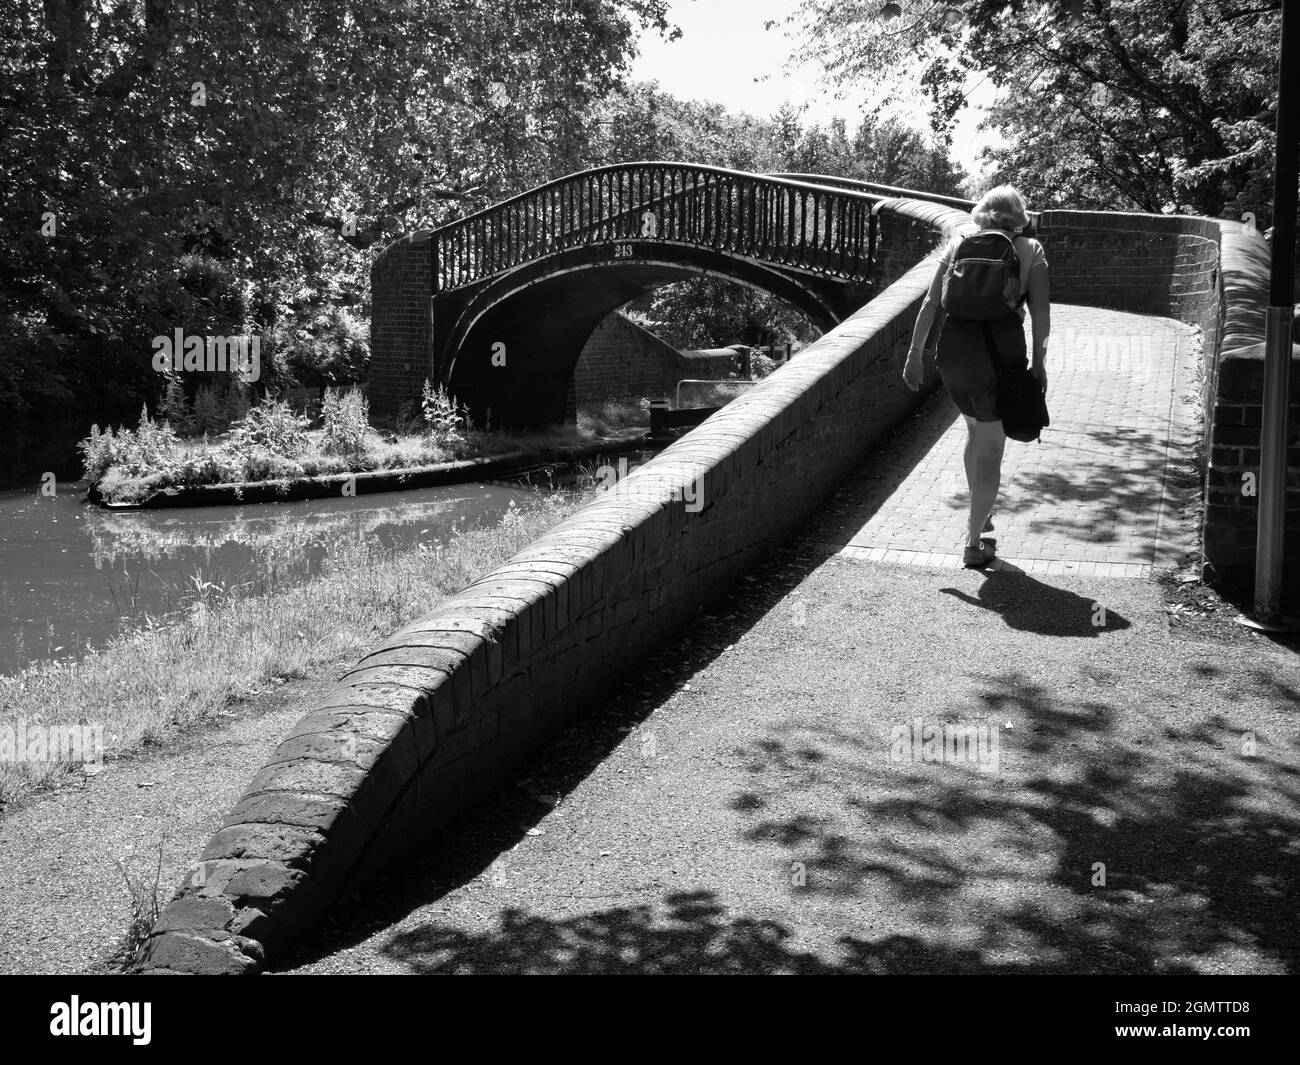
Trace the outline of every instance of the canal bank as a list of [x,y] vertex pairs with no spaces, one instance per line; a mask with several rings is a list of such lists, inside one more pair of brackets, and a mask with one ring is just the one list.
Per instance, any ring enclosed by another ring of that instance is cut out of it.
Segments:
[[[285,545],[263,582],[200,593],[186,609],[146,619],[79,657],[34,663],[0,679],[0,727],[25,725],[90,726],[103,734],[104,756],[84,764],[55,756],[0,762],[0,808],[99,774],[120,758],[154,746],[165,746],[293,679],[336,676],[341,661],[354,656],[383,632],[407,622],[496,565],[582,505],[583,495],[571,492],[531,493],[499,502],[500,515],[475,527],[466,522],[437,538],[431,525],[415,526],[404,541],[377,527],[368,534],[341,536],[325,544],[315,574],[304,579],[294,557],[306,554],[302,546]],[[287,525],[269,529],[267,539],[288,538]],[[300,509],[313,503],[285,504]]]
[[38,484],[0,494],[0,599],[6,616],[0,630],[0,677],[39,661],[70,660],[132,628],[159,623],[165,617],[219,599],[234,590],[282,588],[317,575],[331,543],[362,539],[389,550],[444,544],[453,536],[489,525],[542,490],[584,487],[611,480],[608,474],[645,461],[653,452],[639,436],[605,443],[510,456],[419,471],[382,471],[386,476],[357,474],[355,491],[323,484],[339,478],[316,478],[297,493],[275,494],[276,484],[255,485],[239,500],[232,484],[187,490],[184,497],[166,497],[153,506],[87,506],[84,486],[59,482],[51,495]]
[[167,487],[157,491],[142,501],[130,503],[111,502],[103,498],[95,484],[87,491],[87,501],[108,509],[129,510],[221,506],[350,497],[423,488],[448,486],[524,475],[558,465],[570,464],[608,454],[621,454],[649,448],[650,440],[640,432],[633,435],[606,438],[589,444],[549,448],[542,451],[527,450],[420,467],[332,474],[294,479]]
[[164,510],[116,510],[86,506],[78,492],[63,488],[52,498],[32,489],[0,494],[0,600],[4,605],[4,621],[0,629],[0,676],[40,661],[72,660],[134,629],[166,624],[165,619],[214,605],[234,594],[264,594],[315,578],[335,545],[361,541],[388,552],[447,543],[453,536],[498,522],[511,505],[520,506],[537,494],[526,485],[470,484],[369,496]]

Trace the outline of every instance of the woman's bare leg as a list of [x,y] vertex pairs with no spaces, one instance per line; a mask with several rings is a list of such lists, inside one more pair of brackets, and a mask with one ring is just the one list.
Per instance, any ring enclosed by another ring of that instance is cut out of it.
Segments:
[[967,440],[963,452],[965,472],[969,488],[973,488],[975,478],[974,455],[976,419],[963,414],[968,432]]
[[1000,486],[1001,470],[1006,438],[1001,421],[980,422],[968,417],[968,438],[964,456],[971,502],[967,546],[979,547],[982,531],[996,500]]

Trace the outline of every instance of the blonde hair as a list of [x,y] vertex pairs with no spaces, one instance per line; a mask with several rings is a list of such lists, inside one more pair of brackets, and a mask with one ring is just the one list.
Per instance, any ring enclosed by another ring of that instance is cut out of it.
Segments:
[[1017,189],[1009,185],[1001,185],[990,190],[983,195],[971,212],[972,217],[976,225],[983,229],[995,228],[1011,232],[1020,231],[1030,222],[1023,198]]

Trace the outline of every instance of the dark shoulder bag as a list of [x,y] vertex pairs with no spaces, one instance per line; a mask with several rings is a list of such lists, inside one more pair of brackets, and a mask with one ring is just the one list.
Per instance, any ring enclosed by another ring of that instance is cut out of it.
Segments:
[[1008,437],[1022,442],[1039,441],[1042,429],[1051,425],[1043,388],[1025,366],[1004,367],[997,353],[990,322],[981,322],[986,348],[998,378],[996,412]]

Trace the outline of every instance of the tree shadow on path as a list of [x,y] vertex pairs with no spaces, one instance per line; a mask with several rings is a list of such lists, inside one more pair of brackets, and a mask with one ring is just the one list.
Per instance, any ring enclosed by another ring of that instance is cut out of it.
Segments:
[[[888,736],[852,706],[796,706],[737,748],[744,784],[716,797],[734,814],[734,839],[718,838],[717,847],[750,847],[768,878],[756,886],[739,874],[679,890],[645,889],[636,905],[573,903],[541,914],[516,905],[493,910],[490,924],[427,917],[435,904],[476,880],[548,812],[533,793],[568,794],[696,674],[752,629],[826,560],[796,539],[753,572],[606,700],[588,710],[532,760],[513,783],[471,811],[412,863],[336,909],[329,926],[297,955],[298,963],[330,954],[423,910],[419,924],[382,935],[376,949],[407,971],[434,973],[1151,973],[1300,970],[1300,932],[1296,925],[1300,799],[1293,720],[1300,692],[1261,670],[1248,677],[1204,661],[1169,666],[1177,684],[1166,694],[1148,684],[1118,695],[1121,677],[1100,660],[1079,673],[1077,690],[1010,670],[982,681],[976,691],[927,709],[935,721],[966,720],[973,710],[1002,725],[1001,773],[987,774],[963,765],[892,763]],[[1054,636],[1098,636],[1093,602],[1016,572],[990,573],[976,596],[945,592],[1000,614],[1008,625]],[[1196,694],[1222,687],[1213,712]],[[807,869],[806,884],[791,883],[792,863]],[[1107,609],[1107,630],[1131,624]],[[1246,734],[1259,749],[1246,754]]]
[[[1171,974],[1216,971],[1300,972],[1300,934],[1296,927],[1299,794],[1292,736],[1268,733],[1254,756],[1241,757],[1242,732],[1223,715],[1182,726],[1130,721],[1103,698],[1053,699],[1033,680],[1011,672],[989,682],[981,696],[990,716],[1017,720],[1001,779],[953,765],[889,765],[878,742],[811,716],[749,745],[750,790],[731,798],[749,844],[785,855],[772,868],[806,867],[806,883],[796,887],[774,875],[764,896],[778,905],[738,914],[727,889],[666,893],[654,902],[555,916],[507,908],[487,931],[432,920],[390,938],[383,952],[416,973],[750,973]],[[801,933],[819,923],[835,931],[830,947],[809,948]],[[1274,694],[1293,703],[1298,694],[1283,684]],[[811,771],[808,787],[791,784]]]
[[[1300,692],[1261,671],[1249,679],[1256,697],[1230,699],[1209,714],[1193,694],[1222,675],[1212,664],[1190,664],[1168,706],[1123,705],[1110,694],[1118,679],[1106,669],[1094,671],[1092,692],[1053,694],[1038,680],[1011,670],[986,682],[980,696],[985,719],[1003,723],[1000,773],[986,774],[956,763],[890,763],[882,739],[809,718],[751,748],[756,782],[737,808],[752,818],[746,839],[778,842],[807,867],[809,890],[885,915],[882,923],[907,929],[904,939],[848,940],[847,969],[898,972],[1163,973],[1221,971],[1300,972],[1300,933],[1293,918],[1300,900],[1300,792],[1296,736],[1287,723],[1300,705]],[[812,756],[825,788],[794,793],[785,784]],[[971,709],[955,705],[934,711],[939,721],[968,718]]]

